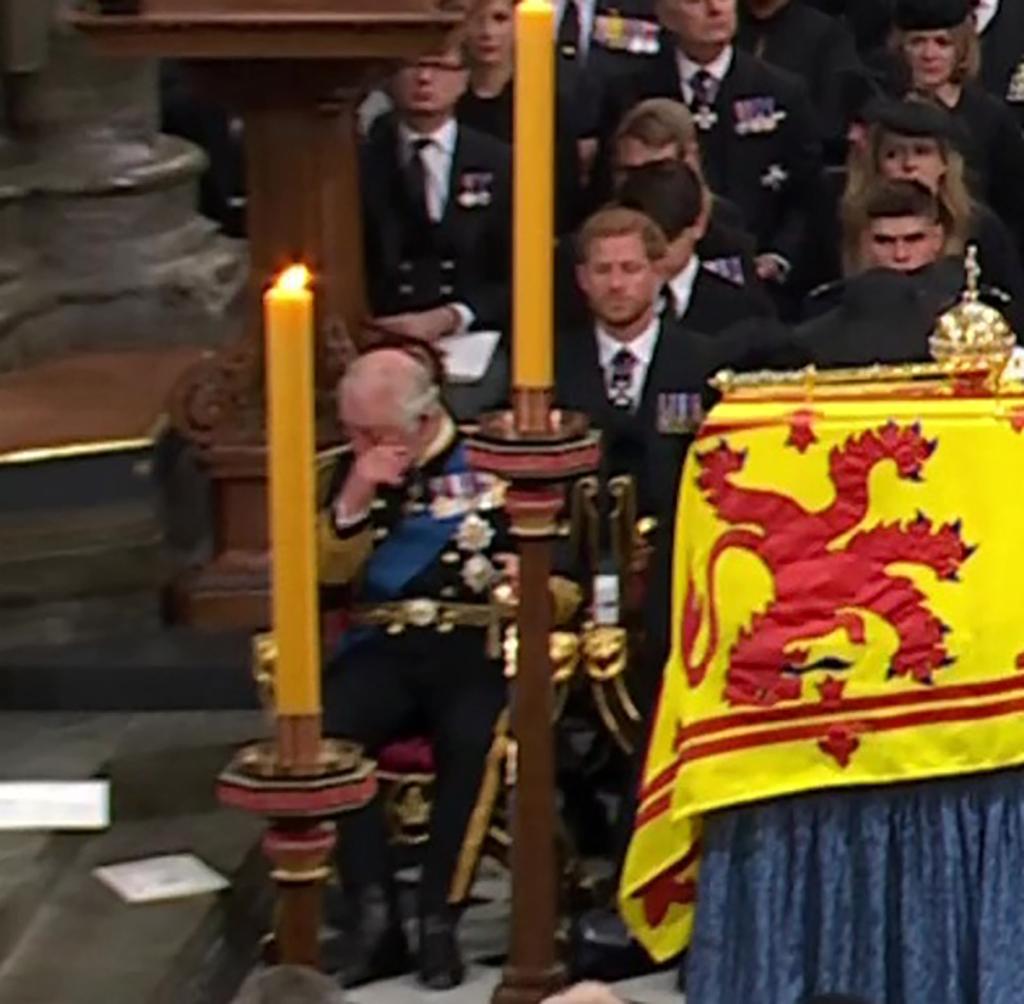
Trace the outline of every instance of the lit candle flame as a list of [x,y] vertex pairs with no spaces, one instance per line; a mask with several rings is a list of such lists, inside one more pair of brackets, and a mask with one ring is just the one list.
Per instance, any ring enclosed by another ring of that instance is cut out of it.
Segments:
[[274,285],[275,290],[286,292],[302,292],[309,288],[312,276],[309,270],[304,264],[295,264],[285,269],[278,277]]

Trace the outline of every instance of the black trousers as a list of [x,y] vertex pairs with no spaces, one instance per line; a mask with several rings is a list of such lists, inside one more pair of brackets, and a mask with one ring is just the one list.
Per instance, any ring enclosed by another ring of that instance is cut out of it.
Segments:
[[[370,756],[393,740],[424,734],[432,740],[436,767],[435,795],[419,893],[421,917],[445,913],[449,890],[468,822],[477,798],[496,721],[508,698],[500,661],[486,658],[484,630],[459,628],[447,634],[412,628],[395,637],[381,633],[338,657],[328,669],[324,685],[325,732],[361,743]],[[342,886],[351,891],[368,885],[391,886],[394,878],[385,817],[379,798],[366,807],[339,819],[339,868]]]

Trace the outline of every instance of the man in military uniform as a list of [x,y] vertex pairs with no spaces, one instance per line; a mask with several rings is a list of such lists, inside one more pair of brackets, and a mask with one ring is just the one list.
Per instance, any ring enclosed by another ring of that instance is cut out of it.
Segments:
[[821,148],[807,91],[800,81],[733,47],[737,26],[736,0],[658,0],[657,11],[666,34],[662,51],[608,101],[602,116],[602,131],[608,144],[623,113],[640,99],[657,96],[682,98],[691,110],[699,132],[705,174],[711,189],[737,202],[758,244],[757,270],[762,279],[781,287],[800,261],[821,168]]
[[[339,416],[350,438],[351,452],[338,466],[319,525],[322,582],[328,587],[349,587],[352,623],[325,675],[325,731],[362,743],[371,755],[391,740],[426,733],[432,740],[437,772],[436,791],[419,892],[419,977],[426,986],[439,990],[458,984],[463,974],[448,899],[452,876],[507,691],[494,637],[496,611],[489,599],[503,556],[510,551],[503,514],[502,483],[468,467],[463,440],[439,400],[438,374],[431,356],[388,346],[356,358],[338,388]],[[399,916],[383,811],[377,802],[345,818],[340,828],[339,873],[345,895],[344,948],[340,979],[349,986],[410,968]]]
[[[374,123],[361,158],[361,180],[368,291],[374,326],[385,333],[434,341],[469,330],[508,330],[509,314],[511,169],[509,146],[458,123],[453,112],[467,84],[467,74],[459,48],[402,68],[394,77],[391,92],[395,110]],[[506,389],[500,374],[487,374],[488,388],[475,409],[500,401]]]

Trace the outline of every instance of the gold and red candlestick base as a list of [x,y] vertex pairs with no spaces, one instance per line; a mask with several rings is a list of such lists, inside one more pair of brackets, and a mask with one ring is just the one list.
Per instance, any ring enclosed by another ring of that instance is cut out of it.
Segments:
[[552,728],[553,697],[549,651],[551,548],[568,483],[597,469],[601,442],[583,414],[551,410],[551,391],[516,389],[512,411],[485,414],[468,448],[471,465],[507,480],[506,508],[519,548],[518,660],[512,699],[512,731],[517,744],[517,781],[513,804],[512,877],[513,917],[509,960],[493,999],[498,1004],[535,1004],[565,983],[565,971],[556,954],[557,884],[554,748]]
[[278,721],[278,741],[256,744],[243,748],[218,778],[217,793],[222,805],[265,816],[270,823],[262,844],[279,891],[274,928],[275,962],[319,966],[319,924],[324,883],[330,872],[330,857],[336,841],[334,819],[343,813],[361,808],[375,795],[377,785],[373,762],[365,759],[359,745],[320,738],[320,716],[282,716]]

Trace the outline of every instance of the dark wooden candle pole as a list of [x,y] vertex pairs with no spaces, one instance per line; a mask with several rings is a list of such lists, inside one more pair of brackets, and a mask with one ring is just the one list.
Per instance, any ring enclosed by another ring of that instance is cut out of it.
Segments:
[[512,730],[516,745],[517,776],[512,809],[512,927],[509,960],[493,999],[498,1004],[535,1004],[564,983],[565,972],[556,954],[557,886],[555,781],[553,727],[553,692],[549,651],[551,551],[567,482],[597,468],[599,444],[584,415],[552,411],[550,390],[515,390],[512,411],[483,415],[478,433],[469,446],[473,465],[497,474],[510,482],[505,504],[519,549],[518,659],[512,697]]

